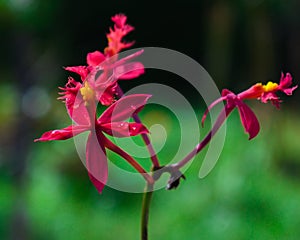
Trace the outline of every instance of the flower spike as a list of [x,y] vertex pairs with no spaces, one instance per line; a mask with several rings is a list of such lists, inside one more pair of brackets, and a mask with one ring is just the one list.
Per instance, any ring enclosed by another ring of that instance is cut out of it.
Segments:
[[250,134],[249,135],[249,140],[255,137],[259,133],[260,127],[257,118],[254,113],[243,101],[249,99],[257,99],[266,104],[269,101],[279,109],[281,100],[279,98],[276,94],[279,90],[287,95],[291,95],[298,86],[291,87],[292,83],[292,77],[288,72],[285,76],[282,72],[280,82],[279,84],[271,82],[269,82],[265,85],[258,83],[252,86],[248,89],[236,95],[232,92],[226,89],[222,90],[222,97],[214,101],[207,109],[204,114],[202,118],[202,125],[203,125],[209,111],[215,106],[222,101],[226,101],[225,108],[230,110],[230,113],[232,109],[236,108],[238,109],[241,121],[246,133]]
[[[58,130],[54,130],[46,132],[38,139],[34,142],[40,141],[40,142],[56,140],[66,140],[86,131],[90,132],[86,147],[86,164],[91,181],[100,193],[106,183],[108,174],[106,153],[105,149],[107,148],[114,151],[131,164],[134,168],[140,172],[147,181],[152,181],[152,179],[134,159],[113,143],[104,135],[107,134],[116,137],[128,137],[149,133],[148,129],[141,123],[124,122],[134,114],[140,111],[144,106],[151,95],[145,94],[139,94],[126,96],[120,99],[112,105],[94,122],[95,116],[90,113],[96,114],[94,111],[88,111],[88,109],[93,106],[89,104],[81,104],[79,109],[74,107],[75,100],[73,95],[82,95],[82,101],[89,103],[93,95],[93,93],[86,81],[83,88],[78,89],[78,85],[72,81],[74,80],[70,78],[66,88],[62,88],[64,96],[62,98],[71,106],[68,109],[70,116],[77,124]],[[84,113],[79,110],[85,109]]]

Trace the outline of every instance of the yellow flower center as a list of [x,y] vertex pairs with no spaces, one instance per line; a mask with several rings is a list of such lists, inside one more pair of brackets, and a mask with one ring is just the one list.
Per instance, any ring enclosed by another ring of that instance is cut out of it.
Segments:
[[81,95],[82,95],[84,102],[85,100],[85,105],[89,105],[87,104],[91,101],[94,101],[95,97],[95,93],[93,89],[90,86],[86,80],[84,83],[84,88],[83,86],[80,90]]
[[263,85],[264,92],[270,92],[276,90],[278,88],[278,84],[276,83],[270,82],[270,81],[265,85]]

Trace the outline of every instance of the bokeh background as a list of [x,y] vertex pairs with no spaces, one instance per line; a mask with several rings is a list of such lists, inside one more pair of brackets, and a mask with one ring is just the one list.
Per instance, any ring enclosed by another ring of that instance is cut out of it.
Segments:
[[[65,239],[139,239],[139,221],[142,195],[120,192],[107,187],[100,196],[89,181],[85,170],[75,150],[73,141],[41,143],[33,143],[33,139],[38,137],[46,130],[60,128],[70,124],[63,104],[56,100],[58,87],[65,85],[68,74],[61,67],[84,64],[87,52],[104,49],[107,43],[105,36],[111,23],[110,16],[120,12],[128,15],[130,23],[137,28],[126,40],[136,40],[136,47],[165,47],[184,53],[198,61],[210,74],[220,89],[227,87],[237,92],[257,82],[279,81],[280,71],[291,72],[298,85],[300,77],[300,1],[294,0],[176,1],[88,1],[54,0],[50,1],[34,0],[0,0],[0,50],[1,54],[0,77],[0,239],[60,240]],[[204,153],[200,154],[185,174],[187,178],[175,191],[160,190],[155,192],[150,217],[150,239],[300,239],[300,158],[299,94],[297,90],[290,99],[283,96],[282,110],[278,111],[270,104],[250,103],[260,120],[262,130],[258,137],[249,142],[240,124],[237,111],[228,120],[226,143],[217,166],[205,179],[198,179],[198,173]],[[180,132],[175,117],[163,108],[145,108],[144,116],[148,125],[159,123],[164,124],[169,137],[165,148],[158,154],[166,163],[176,149]],[[169,74],[151,71],[140,78],[122,85],[127,90],[139,84],[151,82],[159,82],[181,90],[191,102],[200,117],[205,107],[199,96],[179,78]]]

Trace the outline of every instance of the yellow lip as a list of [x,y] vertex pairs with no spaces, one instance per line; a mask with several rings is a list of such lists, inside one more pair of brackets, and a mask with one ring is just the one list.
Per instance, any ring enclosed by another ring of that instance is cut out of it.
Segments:
[[278,84],[276,83],[274,83],[270,81],[265,85],[263,85],[264,92],[270,92],[274,91],[278,88]]
[[95,93],[94,91],[90,86],[86,80],[84,83],[84,88],[83,86],[80,90],[80,92],[86,105],[88,105],[89,102],[94,100],[95,98]]

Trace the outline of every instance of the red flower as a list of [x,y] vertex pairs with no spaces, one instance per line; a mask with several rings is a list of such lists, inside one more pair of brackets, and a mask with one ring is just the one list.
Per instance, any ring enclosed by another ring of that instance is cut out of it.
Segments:
[[280,91],[286,94],[287,95],[292,95],[292,93],[298,86],[291,87],[292,83],[292,76],[288,72],[285,77],[283,73],[282,72],[280,82],[279,84],[275,83],[269,81],[266,85],[262,85],[261,83],[258,83],[238,95],[240,99],[249,99],[256,98],[260,100],[264,103],[267,103],[269,99],[272,103],[274,105],[278,108],[280,107],[280,102],[281,102],[279,98],[276,94],[276,92]]
[[123,43],[122,38],[135,28],[126,24],[127,16],[120,14],[111,18],[115,24],[113,29],[110,29],[110,33],[107,36],[109,45],[104,51],[105,55],[99,51],[88,53],[86,58],[87,66],[74,66],[64,68],[68,71],[74,72],[79,75],[80,75],[82,82],[88,80],[90,85],[96,93],[96,97],[102,104],[107,106],[112,104],[115,98],[117,85],[117,80],[127,80],[139,77],[140,75],[144,73],[144,67],[142,63],[138,62],[128,62],[143,53],[143,49],[122,59],[118,60],[118,54],[122,49],[127,48],[133,45],[133,42],[129,43]]
[[292,83],[292,77],[288,72],[285,77],[283,73],[282,73],[279,85],[278,83],[269,82],[265,85],[258,83],[254,85],[248,89],[236,95],[232,92],[226,89],[222,90],[222,97],[213,102],[208,108],[204,114],[202,121],[202,126],[204,122],[209,111],[217,104],[223,101],[227,102],[225,106],[225,113],[227,114],[231,112],[236,106],[239,112],[242,124],[245,130],[249,135],[249,140],[255,137],[258,133],[260,129],[259,123],[254,113],[243,101],[247,99],[258,99],[265,103],[269,100],[278,108],[281,101],[276,94],[276,92],[280,91],[288,95],[291,95],[293,91],[297,88],[297,86],[291,87]]
[[93,93],[87,84],[80,89],[81,97],[79,93],[78,98],[83,98],[85,103],[75,107],[77,103],[76,98],[76,93],[78,93],[78,82],[76,85],[71,78],[65,89],[64,87],[65,93],[64,98],[67,106],[69,106],[68,110],[71,117],[75,122],[75,124],[62,129],[45,132],[40,138],[35,140],[35,142],[40,141],[63,140],[68,139],[81,133],[86,131],[90,131],[86,147],[86,165],[90,178],[92,182],[99,192],[101,192],[106,183],[108,174],[106,152],[106,148],[119,154],[141,173],[142,173],[147,180],[149,179],[144,170],[125,152],[108,139],[105,135],[106,134],[117,137],[125,137],[134,136],[139,134],[148,133],[148,131],[145,126],[139,123],[135,123],[123,122],[134,114],[140,111],[146,103],[150,95],[142,94],[129,95],[120,99],[103,112],[101,116],[97,120],[93,108],[94,107],[89,105],[85,107],[86,103],[91,103],[95,100],[92,95]]
[[125,36],[135,28],[131,26],[127,24],[126,25],[127,18],[125,15],[121,14],[117,14],[111,18],[114,23],[115,23],[114,28],[110,28],[110,32],[107,36],[108,42],[108,46],[104,51],[106,55],[112,56],[118,53],[123,49],[131,47],[134,43],[135,42],[128,42],[130,43],[123,42],[123,37]]

